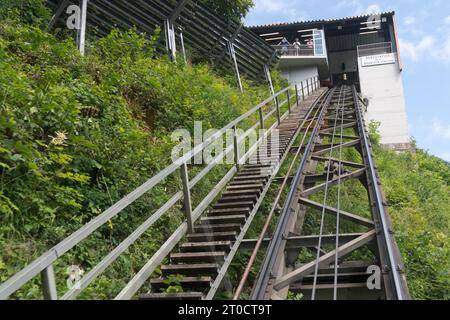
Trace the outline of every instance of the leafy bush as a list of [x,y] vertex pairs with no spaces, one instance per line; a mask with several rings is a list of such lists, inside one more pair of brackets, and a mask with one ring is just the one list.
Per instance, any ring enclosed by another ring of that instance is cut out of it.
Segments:
[[[245,94],[240,94],[232,80],[219,77],[205,64],[196,66],[173,62],[154,53],[157,35],[149,38],[132,30],[124,33],[114,29],[110,35],[91,44],[90,53],[85,57],[80,56],[72,40],[61,41],[37,27],[9,21],[0,22],[0,222],[0,281],[4,281],[46,250],[107,208],[168,165],[173,144],[169,136],[176,128],[193,128],[193,120],[203,121],[204,128],[220,128],[268,96],[269,92],[267,85],[256,85],[244,79]],[[165,185],[154,189],[151,193],[100,230],[67,256],[67,263],[78,263],[87,271],[167,199],[168,192],[176,188],[178,182],[171,177]],[[147,238],[111,271],[110,282],[106,276],[99,278],[83,297],[98,298],[111,297],[124,283],[123,277],[134,273],[133,265],[143,265],[148,257],[182,220],[182,216],[168,214],[147,234]],[[34,298],[40,295],[35,281],[16,297]],[[56,271],[63,274],[64,262]],[[215,183],[213,178],[204,183]]]
[[9,19],[12,20],[19,21],[26,24],[41,25],[45,22],[49,20],[50,16],[51,16],[50,11],[45,5],[43,0],[2,0],[0,4],[0,20],[5,20]]

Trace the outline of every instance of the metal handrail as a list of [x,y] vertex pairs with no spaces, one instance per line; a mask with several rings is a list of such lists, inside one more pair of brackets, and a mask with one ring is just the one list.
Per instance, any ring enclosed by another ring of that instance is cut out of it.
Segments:
[[313,45],[282,45],[273,45],[275,46],[271,46],[282,56],[315,56],[314,47]]
[[[119,294],[115,299],[130,299],[151,275],[155,269],[192,226],[232,177],[241,163],[246,161],[271,132],[291,111],[293,96],[298,106],[300,96],[304,99],[320,87],[317,76],[306,80],[306,88],[304,82],[293,84],[273,95],[239,117],[234,120],[186,154],[178,159],[126,196],[49,250],[6,281],[0,285],[0,299],[6,299],[32,279],[40,274],[42,279],[42,290],[45,299],[54,300],[58,299],[53,263],[60,257],[73,248],[118,214],[177,170],[180,169],[184,188],[178,192],[136,229],[98,264],[80,280],[79,284],[62,295],[62,299],[73,299],[108,267],[132,244],[180,200],[184,199],[187,218],[160,248],[147,263]],[[242,158],[235,153],[235,165],[222,179],[219,183],[194,210],[185,204],[190,204],[190,190],[214,168],[220,160],[236,149],[234,144],[238,145],[244,140],[251,130],[259,127],[263,129],[268,116],[265,117],[263,108],[274,100],[274,109],[268,113],[277,115],[277,121],[258,140]],[[256,124],[239,137],[235,136],[234,143],[221,153],[208,165],[190,181],[187,175],[186,164],[193,158],[224,135],[230,129],[236,129],[240,123],[256,113],[260,116]],[[281,117],[280,110],[287,102],[288,110]],[[287,100],[280,102],[280,98],[282,94],[287,94]],[[291,94],[290,90],[295,90],[295,94]]]

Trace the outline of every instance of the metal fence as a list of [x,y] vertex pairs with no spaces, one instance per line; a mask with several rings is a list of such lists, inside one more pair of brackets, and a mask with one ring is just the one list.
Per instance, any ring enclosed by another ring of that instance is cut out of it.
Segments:
[[[273,95],[230,123],[180,158],[75,232],[52,248],[8,280],[0,285],[0,299],[6,299],[35,277],[40,275],[42,280],[42,290],[44,298],[54,300],[58,299],[55,273],[53,267],[59,258],[76,247],[100,228],[122,212],[128,207],[172,175],[181,174],[182,187],[163,205],[159,208],[124,240],[85,275],[77,284],[62,295],[61,300],[74,299],[123,254],[134,243],[169,211],[183,200],[186,220],[177,228],[119,294],[114,298],[120,300],[131,299],[147,280],[181,239],[192,229],[194,224],[220,193],[223,187],[231,180],[241,164],[245,163],[271,133],[289,114],[292,108],[320,87],[319,80],[315,77],[298,84],[294,84]],[[234,166],[223,176],[221,180],[196,207],[192,209],[191,189],[203,179],[230,153],[234,153]],[[187,163],[224,136],[229,129],[234,131],[233,143],[220,153],[196,175],[189,179]],[[245,138],[256,129],[265,129],[257,141],[253,143],[245,154],[239,154],[240,146],[247,143]],[[236,133],[239,125],[252,120],[244,134],[238,136]]]
[[382,43],[369,44],[365,45],[361,45],[357,47],[358,55],[358,57],[373,56],[373,55],[388,54],[393,53],[393,49],[392,44],[391,42],[380,42]]
[[166,47],[171,53],[175,53],[177,45],[183,52],[185,43],[188,50],[194,51],[204,57],[220,70],[230,70],[230,62],[233,67],[235,57],[238,72],[245,74],[250,79],[258,81],[265,79],[264,65],[272,66],[276,64],[278,59],[275,50],[257,35],[247,28],[238,20],[226,20],[220,17],[198,0],[131,0],[127,1],[117,0],[46,0],[55,13],[51,25],[68,17],[66,11],[69,5],[87,4],[86,16],[87,36],[94,34],[101,36],[107,35],[114,27],[126,30],[135,27],[138,31],[153,34],[157,27],[161,28]]

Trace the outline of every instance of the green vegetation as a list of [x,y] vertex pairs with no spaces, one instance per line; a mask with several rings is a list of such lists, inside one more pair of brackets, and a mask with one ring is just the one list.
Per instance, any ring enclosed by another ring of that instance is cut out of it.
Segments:
[[374,146],[375,155],[384,190],[390,207],[389,212],[394,225],[397,240],[406,266],[408,283],[412,296],[417,299],[450,299],[450,165],[439,158],[430,155],[419,149],[414,153],[399,153],[384,150],[378,146]]
[[[171,133],[178,128],[192,129],[194,120],[203,121],[203,129],[220,128],[266,98],[270,92],[265,84],[255,84],[244,79],[245,94],[240,94],[232,75],[218,77],[207,64],[187,65],[182,62],[173,63],[155,52],[156,33],[151,39],[132,30],[124,33],[114,30],[108,37],[93,42],[86,57],[80,57],[72,39],[60,40],[39,28],[41,21],[40,14],[29,16],[7,6],[0,9],[0,16],[9,18],[0,22],[0,249],[0,282],[4,281],[41,254],[161,170],[169,164],[172,146]],[[65,279],[65,266],[72,264],[81,265],[86,272],[170,197],[170,192],[179,187],[178,177],[170,177],[164,185],[159,186],[70,253],[57,269],[58,278]],[[136,272],[182,220],[181,212],[173,212],[166,216],[132,249],[129,257],[121,259],[110,275],[99,279],[93,285],[99,292],[87,292],[85,297],[111,298],[130,276]],[[37,297],[38,279],[16,297]],[[198,187],[203,191],[216,183],[214,176]],[[286,84],[275,72],[274,77],[278,89]],[[112,277],[120,279],[110,289]],[[64,289],[66,284],[62,281],[59,285]],[[201,193],[193,197],[201,198]]]
[[[244,80],[245,94],[239,94],[232,75],[219,76],[206,64],[186,65],[182,62],[174,63],[154,52],[157,34],[149,38],[134,31],[122,32],[115,30],[105,38],[92,42],[86,58],[79,55],[71,39],[58,39],[41,28],[50,15],[40,0],[8,1],[0,3],[0,284],[48,249],[168,165],[173,144],[169,135],[176,128],[192,129],[194,120],[203,121],[204,129],[221,127],[267,97],[267,86]],[[384,150],[376,144],[374,150],[396,231],[398,241],[406,263],[410,288],[414,297],[422,299],[450,299],[449,197],[450,167],[445,162],[422,151],[399,154]],[[65,291],[66,267],[73,263],[88,271],[160,206],[179,185],[178,179],[172,177],[163,185],[158,187],[69,253],[55,265],[60,293]],[[108,299],[113,297],[144,264],[184,218],[181,213],[173,211],[167,215],[83,293],[82,298]],[[35,279],[12,298],[40,298],[39,279]],[[181,291],[180,278],[169,279],[169,291]],[[277,90],[287,84],[275,71],[273,76]],[[205,190],[216,183],[213,176],[198,188]],[[244,15],[251,1],[235,1],[243,6],[238,15]],[[372,129],[372,137],[376,141],[376,134]],[[200,191],[194,197],[201,199]]]
[[221,16],[225,18],[230,18],[241,19],[246,16],[249,11],[254,5],[254,0],[224,0],[220,1],[214,0],[201,0],[211,8],[217,13]]

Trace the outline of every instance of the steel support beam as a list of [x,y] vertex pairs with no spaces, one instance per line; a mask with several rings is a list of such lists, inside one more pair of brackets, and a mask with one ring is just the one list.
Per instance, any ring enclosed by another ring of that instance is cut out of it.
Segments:
[[375,230],[372,230],[359,237],[341,246],[339,246],[337,250],[334,250],[320,257],[318,261],[314,260],[291,272],[283,276],[276,281],[274,285],[274,290],[280,290],[288,286],[293,283],[299,281],[303,277],[313,272],[315,268],[316,263],[318,263],[319,267],[333,262],[337,251],[337,255],[341,257],[369,243],[374,240],[376,234]]
[[321,204],[305,198],[300,198],[299,201],[301,204],[317,210],[325,210],[325,212],[336,216],[339,213],[341,219],[349,221],[354,222],[363,226],[369,227],[372,228],[374,227],[374,222],[370,219],[363,218],[363,217],[328,206],[324,206]]
[[328,187],[333,186],[351,179],[358,178],[364,175],[366,171],[366,169],[360,169],[353,172],[346,174],[340,176],[340,178],[336,178],[326,183],[321,184],[314,187],[306,190],[301,193],[303,197],[307,197],[313,194],[323,190],[325,189],[328,184]]

